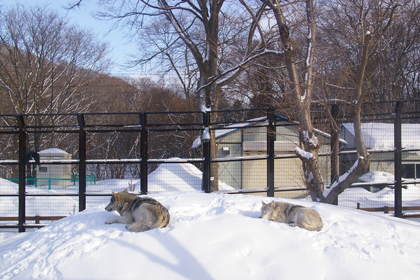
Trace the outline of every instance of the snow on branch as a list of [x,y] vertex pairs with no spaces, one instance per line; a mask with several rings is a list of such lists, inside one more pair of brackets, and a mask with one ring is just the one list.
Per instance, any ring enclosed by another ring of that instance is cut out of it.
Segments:
[[310,161],[313,157],[313,154],[309,152],[307,152],[298,147],[295,147],[293,152],[303,161],[306,162]]
[[347,172],[339,177],[339,179],[334,182],[329,189],[330,190],[326,190],[324,193],[325,196],[334,189],[338,186],[345,181],[346,181],[350,174],[352,174],[356,169],[359,165],[359,160],[364,160],[364,157],[359,157],[359,158]]

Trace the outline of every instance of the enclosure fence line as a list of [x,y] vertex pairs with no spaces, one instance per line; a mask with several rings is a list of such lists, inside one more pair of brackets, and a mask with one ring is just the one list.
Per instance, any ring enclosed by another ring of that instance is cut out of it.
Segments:
[[[202,164],[202,190],[206,193],[211,193],[210,184],[212,179],[211,164],[229,161],[266,160],[267,187],[260,190],[245,190],[225,191],[225,193],[241,193],[264,192],[269,197],[273,197],[275,193],[286,189],[275,188],[275,182],[274,178],[275,172],[274,163],[275,159],[297,157],[293,155],[275,155],[275,143],[276,123],[274,108],[258,109],[265,110],[267,123],[266,128],[266,155],[258,156],[227,158],[211,158],[211,152],[210,139],[206,136],[206,132],[217,129],[223,123],[211,122],[211,114],[216,112],[182,112],[197,115],[198,122],[183,124],[178,124],[172,127],[168,124],[163,124],[148,122],[148,117],[155,114],[176,114],[181,112],[126,113],[138,116],[138,123],[127,125],[121,128],[103,126],[99,129],[94,125],[86,125],[85,117],[92,114],[68,114],[69,116],[76,117],[77,121],[76,125],[65,128],[25,126],[25,117],[37,115],[6,115],[16,119],[17,126],[1,130],[1,134],[18,134],[18,160],[0,160],[0,164],[18,165],[19,182],[18,187],[18,194],[8,194],[0,193],[0,197],[18,197],[18,225],[0,225],[0,228],[18,228],[19,232],[24,232],[26,228],[40,227],[40,224],[26,224],[26,197],[35,196],[77,196],[79,203],[79,212],[86,210],[86,197],[91,196],[108,196],[112,194],[87,193],[87,164],[130,163],[140,164],[140,194],[148,194],[148,169],[150,164],[167,163],[187,163]],[[61,133],[78,134],[78,159],[53,161],[44,160],[42,164],[78,164],[79,176],[78,193],[37,194],[39,193],[30,194],[26,193],[26,171],[27,165],[22,164],[27,153],[27,133]],[[168,159],[153,159],[148,156],[149,133],[153,131],[181,131],[184,124],[189,130],[201,131],[202,158],[187,158],[174,160]],[[132,159],[87,159],[87,133],[102,133],[110,131],[127,131],[140,134],[140,158]],[[402,217],[402,181],[401,164],[402,160],[401,129],[403,102],[397,102],[394,116],[394,157],[395,179],[394,183],[395,191],[395,216]],[[339,177],[338,157],[345,154],[356,153],[355,151],[339,152],[339,141],[340,135],[333,129],[331,135],[331,152],[324,153],[331,158],[331,182]],[[338,108],[335,104],[332,109],[333,117],[337,118]],[[371,183],[362,184],[358,182],[357,186],[371,186]]]

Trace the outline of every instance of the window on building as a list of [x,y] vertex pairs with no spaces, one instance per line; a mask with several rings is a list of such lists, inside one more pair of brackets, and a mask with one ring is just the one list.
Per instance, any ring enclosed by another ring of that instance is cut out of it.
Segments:
[[402,177],[405,178],[416,179],[420,177],[420,163],[416,164],[402,164]]

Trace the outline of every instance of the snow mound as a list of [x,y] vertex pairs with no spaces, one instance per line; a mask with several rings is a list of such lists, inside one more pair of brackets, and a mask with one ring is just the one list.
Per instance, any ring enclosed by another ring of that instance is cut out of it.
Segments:
[[11,194],[15,194],[18,193],[18,188],[19,190],[18,184],[15,183],[3,178],[0,178],[0,183],[1,189],[0,187],[1,193]]
[[374,172],[370,172],[363,175],[359,178],[362,181],[366,182],[385,183],[394,182],[394,175],[386,172],[378,171],[372,171]]
[[[417,279],[420,272],[420,227],[417,223],[386,216],[380,216],[363,211],[304,201],[237,195],[207,194],[195,191],[190,193],[164,193],[151,195],[168,208],[172,220],[167,228],[138,233],[130,233],[123,224],[105,225],[105,220],[117,214],[105,212],[103,204],[53,223],[31,234],[23,234],[21,238],[0,246],[0,279],[239,279]],[[303,205],[318,211],[323,220],[324,226],[321,232],[312,232],[285,224],[259,219],[262,198],[266,202],[273,200],[280,200]]]
[[[202,191],[202,172],[196,167],[192,164],[188,163],[161,163],[157,169],[151,173],[148,177],[148,188],[151,193],[157,192],[180,191]],[[233,188],[219,181],[219,190],[234,190]],[[175,158],[171,158],[172,161],[181,159]]]

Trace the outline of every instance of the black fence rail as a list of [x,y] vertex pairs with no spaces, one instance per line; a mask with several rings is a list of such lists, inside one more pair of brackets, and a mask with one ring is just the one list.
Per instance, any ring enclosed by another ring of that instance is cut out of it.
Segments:
[[[0,115],[0,217],[0,228],[16,228],[21,232],[40,225],[27,223],[30,217],[63,217],[107,201],[112,191],[127,189],[139,195],[163,191],[181,191],[200,190],[209,193],[215,180],[219,183],[217,192],[232,194],[248,194],[294,198],[307,197],[300,161],[292,151],[299,142],[297,135],[298,124],[270,108],[252,110],[235,110],[212,112],[159,112],[45,115]],[[402,146],[402,125],[404,121],[413,124],[420,123],[415,112],[403,113],[401,103],[397,102],[393,114],[375,115],[371,120],[393,126],[393,147],[369,147],[375,163],[382,168],[372,167],[371,171],[380,171],[394,177],[386,182],[367,181],[354,184],[350,190],[362,190],[372,194],[375,190],[392,189],[392,205],[372,205],[379,207],[395,207],[395,216],[402,217],[404,196],[401,190],[408,185],[415,186],[420,175],[420,148]],[[340,136],[327,121],[319,117],[315,122],[322,147],[319,152],[323,175],[327,187],[353,164],[358,155],[342,132],[349,128],[344,125]],[[366,208],[366,192],[358,198],[348,200],[349,194],[338,200],[338,205]],[[407,168],[411,170],[414,165],[413,180],[405,180]],[[215,133],[217,145],[211,146],[209,133]],[[35,151],[41,158],[38,165],[36,157],[27,158]],[[339,173],[333,167],[338,161],[340,166]],[[342,123],[351,122],[343,118]],[[420,200],[409,202],[420,204]],[[9,224],[16,219],[17,224]],[[387,204],[391,202],[376,201]]]

